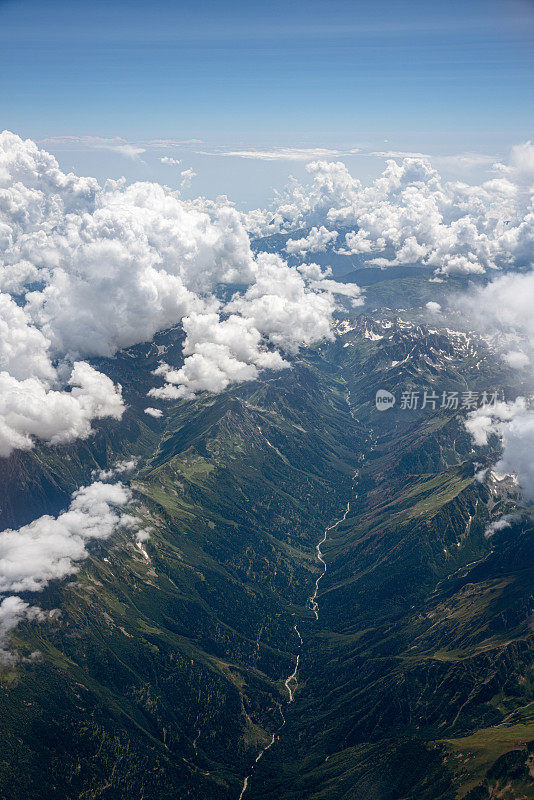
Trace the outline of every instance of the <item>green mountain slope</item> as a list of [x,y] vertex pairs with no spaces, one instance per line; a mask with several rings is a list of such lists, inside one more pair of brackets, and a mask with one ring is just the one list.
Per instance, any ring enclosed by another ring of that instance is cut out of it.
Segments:
[[[1,784],[5,797],[117,797],[132,792],[146,796],[234,797],[261,744],[279,724],[279,707],[288,695],[283,683],[294,662],[293,603],[303,606],[316,569],[311,549],[313,535],[336,511],[349,485],[358,438],[346,430],[351,420],[338,378],[319,376],[314,367],[301,365],[283,378],[216,397],[207,397],[169,409],[163,430],[132,481],[141,517],[151,526],[151,538],[145,549],[135,546],[129,533],[99,544],[74,580],[48,588],[41,599],[45,607],[61,606],[62,618],[54,625],[20,627],[15,640],[23,654],[39,649],[43,658],[5,674],[0,716],[5,719]],[[301,421],[322,418],[325,429],[303,429]],[[127,418],[119,453],[124,453],[131,424]],[[58,464],[66,453],[54,451]]]
[[[250,776],[245,797],[283,800],[440,798],[533,797],[527,762],[534,735],[532,712],[532,528],[522,521],[490,541],[483,534],[489,520],[518,505],[508,486],[476,475],[499,457],[496,445],[474,453],[459,414],[452,410],[375,410],[376,390],[486,390],[507,384],[508,376],[476,342],[419,327],[407,319],[362,316],[340,322],[337,340],[303,352],[291,369],[213,396],[168,405],[161,421],[142,413],[162,347],[170,362],[181,333],[173,330],[100,366],[121,383],[129,406],[123,422],[103,425],[93,439],[65,448],[41,448],[2,462],[2,526],[22,524],[42,513],[58,513],[74,488],[91,480],[91,472],[133,455],[139,460],[131,479],[138,514],[150,531],[150,540],[140,546],[126,530],[98,543],[73,579],[52,584],[38,598],[44,608],[61,608],[61,618],[49,623],[23,623],[12,640],[23,657],[37,650],[43,655],[1,672],[0,797],[12,800],[60,798],[239,798],[245,777]],[[322,570],[314,549],[326,526],[340,519],[349,499],[351,509],[322,545],[328,569],[318,588],[319,620],[307,601]],[[285,685],[300,655],[294,703]]]
[[[483,536],[487,523],[514,502],[502,487],[478,480],[481,455],[474,451],[456,412],[393,410],[378,413],[371,402],[378,388],[404,389],[488,390],[507,381],[485,352],[461,338],[456,341],[407,325],[387,327],[362,319],[356,328],[342,336],[332,355],[350,389],[354,415],[363,430],[371,431],[372,445],[360,470],[349,515],[331,532],[324,548],[329,569],[321,586],[319,622],[304,628],[303,683],[280,748],[269,753],[251,790],[250,798],[450,798],[471,796],[533,797],[534,787],[527,765],[534,732],[532,724],[532,604],[534,532],[528,522],[491,541]],[[496,457],[488,449],[484,455],[488,464]]]

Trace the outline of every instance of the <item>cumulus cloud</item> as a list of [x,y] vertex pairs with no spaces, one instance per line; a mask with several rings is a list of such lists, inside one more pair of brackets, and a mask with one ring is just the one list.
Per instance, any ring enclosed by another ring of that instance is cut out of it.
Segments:
[[40,330],[31,324],[29,317],[25,310],[16,304],[10,295],[5,293],[0,293],[0,369],[18,380],[33,376],[45,381],[53,381],[55,377],[55,372],[48,353],[50,343]]
[[192,314],[184,320],[183,325],[186,335],[184,345],[185,363],[180,369],[174,370],[163,363],[157,372],[165,377],[166,386],[150,391],[151,396],[165,399],[180,398],[192,398],[199,391],[222,392],[231,382],[239,382],[256,379],[261,368],[281,369],[290,365],[276,352],[270,352],[262,348],[262,334],[255,326],[253,320],[234,314],[222,320],[216,312],[204,314]]
[[[4,131],[0,138],[0,301],[1,318],[0,361],[2,396],[0,403],[0,454],[7,455],[14,447],[30,448],[35,436],[56,443],[91,434],[91,420],[109,416],[119,418],[122,411],[121,390],[83,361],[90,357],[114,355],[117,350],[151,339],[158,331],[182,322],[187,335],[183,370],[160,370],[169,379],[167,389],[159,396],[190,396],[198,390],[220,391],[231,382],[255,378],[262,369],[288,366],[280,348],[294,354],[301,344],[329,335],[336,295],[359,299],[359,289],[331,281],[325,272],[306,276],[280,260],[253,255],[243,218],[224,197],[213,203],[181,201],[179,194],[155,183],[127,183],[109,180],[101,187],[96,180],[63,173],[54,158],[31,142]],[[224,284],[244,287],[226,303],[221,300],[217,289]],[[192,170],[182,171],[184,182],[193,178]]]
[[361,290],[355,284],[340,284],[327,278],[317,265],[307,265],[299,269],[289,267],[279,256],[272,254],[260,254],[257,259],[257,272],[255,280],[244,293],[236,293],[224,307],[225,317],[216,312],[192,314],[182,321],[186,337],[184,344],[185,363],[180,370],[172,370],[164,363],[158,372],[165,377],[166,387],[151,390],[151,396],[162,398],[192,397],[198,391],[223,391],[230,383],[255,379],[262,369],[285,369],[291,365],[280,351],[288,355],[295,355],[300,348],[323,338],[332,338],[331,326],[337,305],[334,295],[348,296],[353,303],[362,303]]
[[526,353],[516,350],[512,350],[503,354],[503,358],[509,366],[513,368],[518,370],[526,368],[530,364],[530,360]]
[[65,577],[76,570],[76,563],[87,556],[86,544],[92,539],[107,539],[119,525],[131,526],[134,522],[131,516],[118,510],[131,500],[130,490],[121,483],[110,484],[99,481],[75,491],[68,509],[56,518],[46,515],[25,526],[16,530],[7,529],[2,532],[0,538],[0,592],[41,591],[51,580]]
[[470,319],[470,324],[487,336],[495,347],[502,351],[505,358],[512,366],[524,367],[534,355],[534,315],[532,311],[534,304],[534,271],[520,273],[510,272],[499,276],[483,287],[476,288],[464,295],[455,299],[454,305],[462,314]]
[[92,433],[91,420],[107,417],[120,419],[124,409],[121,393],[108,377],[98,372],[87,363],[78,361],[74,363],[68,383],[70,391],[49,389],[46,383],[34,377],[18,380],[7,372],[0,372],[0,456],[6,457],[15,449],[32,449],[34,436],[52,444],[60,444],[79,438],[86,438]]
[[329,244],[333,244],[338,236],[338,232],[329,230],[324,226],[319,227],[321,228],[313,227],[307,236],[299,239],[288,239],[285,249],[288,253],[294,255],[304,255],[307,253],[320,252],[324,252],[327,248]]
[[189,311],[199,309],[203,304],[197,293],[207,292],[220,282],[249,282],[254,274],[249,239],[234,208],[220,207],[210,215],[188,208],[172,192],[157,184],[135,183],[127,187],[123,181],[108,181],[102,188],[92,179],[63,174],[52,156],[13,135],[4,133],[0,142],[0,173],[3,201],[0,207],[4,240],[2,263],[5,268],[25,260],[35,266],[45,287],[27,293],[25,309],[33,324],[37,326],[50,342],[52,353],[80,356],[111,355],[118,349],[151,338],[157,330],[172,325]]
[[296,353],[300,345],[305,345],[322,338],[331,338],[330,324],[335,306],[334,297],[327,291],[319,291],[309,286],[310,280],[296,268],[289,268],[279,256],[271,254],[261,254],[258,258],[259,269],[255,282],[241,295],[234,297],[227,307],[229,311],[237,312],[251,321],[255,328],[267,337],[270,343],[283,348],[289,353]]
[[148,407],[143,410],[146,414],[155,418],[161,418],[163,415],[163,410],[152,407]]
[[180,172],[182,179],[180,185],[182,189],[188,188],[190,186],[193,179],[197,174],[192,168],[188,168]]
[[181,160],[172,157],[166,156],[165,156],[160,158],[160,162],[163,164],[173,166],[177,166],[182,164]]
[[104,481],[112,479],[121,474],[132,472],[135,468],[137,463],[137,458],[133,458],[127,459],[120,460],[107,469],[99,470],[94,470],[91,477],[95,477],[100,481]]
[[[52,364],[51,342],[41,329],[33,324],[26,308],[21,308],[8,293],[0,293],[0,456],[8,456],[13,449],[28,449],[32,447],[34,437],[53,443],[67,442],[78,437],[85,438],[92,432],[91,420],[107,417],[120,419],[124,409],[120,388],[113,385],[112,381],[82,361],[62,365],[63,380],[60,381],[58,369]],[[68,392],[59,388],[61,382],[71,388]]]
[[255,233],[288,229],[294,226],[324,226],[328,228],[349,227],[344,243],[337,242],[340,252],[364,257],[368,263],[378,265],[420,263],[434,267],[443,274],[454,273],[479,274],[491,269],[532,264],[534,237],[533,177],[534,145],[527,143],[513,149],[508,165],[495,165],[496,177],[477,186],[457,181],[444,181],[428,159],[419,155],[388,160],[384,171],[371,185],[363,187],[341,161],[314,161],[306,166],[312,182],[304,186],[295,180],[291,183],[273,210],[263,216],[257,212],[248,216],[247,223]]
[[489,435],[502,432],[503,426],[520,417],[525,417],[529,412],[528,406],[525,398],[519,397],[513,403],[503,401],[497,402],[493,405],[482,406],[469,414],[465,424],[467,429],[472,436],[475,443],[479,446],[483,446],[488,445]]
[[531,409],[529,413],[516,416],[501,428],[501,432],[503,444],[503,456],[497,467],[502,473],[512,473],[516,475],[520,486],[529,500],[534,501],[534,461],[533,457],[534,437],[534,413]]
[[[57,517],[46,515],[16,530],[8,529],[0,533],[0,593],[41,591],[51,580],[63,578],[75,572],[79,561],[87,556],[86,544],[92,539],[107,539],[119,527],[137,528],[135,517],[122,510],[131,500],[131,491],[121,483],[110,484],[98,481],[90,485],[81,488],[74,493],[68,509]],[[18,596],[11,595],[4,598],[0,606],[0,664],[17,658],[6,649],[9,632],[23,619],[35,619],[42,621],[58,612],[46,612],[21,600]]]
[[520,185],[530,187],[534,184],[534,146],[530,140],[526,142],[512,147],[508,164],[496,164],[496,169]]
[[[37,606],[31,606],[27,603],[17,596],[9,596],[4,598],[0,604],[0,665],[7,666],[15,664],[19,659],[18,655],[9,648],[9,635],[14,628],[24,619],[42,622],[55,617],[58,615],[57,610],[49,611],[44,611]],[[39,655],[34,652],[34,656]]]
[[[532,385],[534,381],[531,364],[534,353],[534,320],[532,312],[534,305],[534,272],[522,273],[508,273],[454,301],[461,314],[470,320],[470,325],[479,330],[512,368],[524,370],[524,379]],[[512,403],[497,403],[494,408],[479,409],[469,415],[466,425],[477,445],[486,445],[490,434],[498,434],[502,440],[503,456],[497,467],[501,472],[514,474],[528,499],[534,500],[534,413],[528,398],[519,397]]]

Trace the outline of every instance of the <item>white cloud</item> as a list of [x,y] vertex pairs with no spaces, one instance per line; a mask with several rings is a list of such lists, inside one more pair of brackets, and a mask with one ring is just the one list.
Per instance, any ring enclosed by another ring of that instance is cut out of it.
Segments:
[[85,438],[92,432],[91,420],[107,417],[120,418],[124,410],[120,388],[113,385],[112,381],[84,362],[62,365],[63,383],[71,387],[68,393],[57,388],[60,383],[58,370],[51,362],[50,341],[38,328],[31,324],[29,316],[25,310],[17,305],[9,295],[0,293],[0,457],[9,455],[13,449],[28,449],[32,447],[34,436],[52,443],[66,442],[79,437]]
[[[15,664],[19,659],[18,655],[9,648],[9,635],[14,628],[24,619],[35,620],[42,622],[57,616],[59,612],[55,610],[47,612],[36,606],[31,606],[19,597],[15,596],[10,596],[4,598],[0,604],[0,664],[4,666],[9,666]],[[34,652],[33,656],[38,655]]]
[[77,438],[86,438],[92,433],[91,420],[107,417],[120,419],[124,410],[120,388],[116,388],[108,377],[98,372],[85,362],[75,362],[68,383],[71,388],[69,392],[47,388],[47,384],[34,377],[18,380],[7,372],[0,372],[0,457],[8,456],[15,449],[32,449],[34,436],[52,444],[66,443]]
[[40,591],[52,580],[64,577],[76,571],[76,563],[87,556],[86,545],[91,539],[108,539],[119,525],[133,526],[133,517],[118,510],[132,499],[130,490],[121,483],[110,484],[97,481],[89,486],[83,487],[74,493],[69,508],[57,517],[43,516],[17,530],[5,529],[0,536],[0,592]]
[[174,166],[178,166],[182,164],[181,160],[173,158],[174,157],[165,156],[160,158],[160,162],[166,165]]
[[512,522],[519,519],[519,515],[512,514],[508,514],[489,524],[486,529],[484,534],[486,538],[489,538],[498,532],[510,527]]
[[[318,161],[306,165],[313,179],[307,186],[293,181],[278,202],[277,207],[268,213],[252,212],[247,217],[247,224],[255,234],[289,229],[293,226],[324,226],[328,228],[350,227],[343,245],[338,241],[339,252],[365,256],[370,264],[385,265],[417,262],[434,267],[441,273],[482,273],[489,269],[528,265],[534,263],[534,209],[532,196],[534,145],[527,143],[513,150],[508,165],[497,165],[498,176],[477,186],[457,181],[444,181],[424,154],[382,153],[378,155],[394,155],[398,160],[388,159],[385,170],[371,185],[363,187],[342,162]],[[489,161],[485,157],[466,154],[460,157],[465,165]],[[450,166],[443,156],[441,163]]]
[[111,138],[91,136],[58,136],[42,140],[40,143],[49,146],[75,148],[81,148],[106,150],[117,153],[130,159],[137,159],[142,153],[146,152],[146,148],[130,142],[120,137],[111,137]]
[[[532,366],[534,355],[534,271],[526,273],[511,272],[498,277],[486,285],[455,299],[453,304],[464,319],[468,319],[471,327],[483,334],[494,349],[501,353],[505,361],[513,368],[526,371],[523,376],[533,381]],[[469,415],[466,425],[477,445],[486,445],[491,432],[499,435],[502,441],[503,455],[497,468],[500,472],[515,474],[527,498],[534,501],[534,411],[526,398],[519,397],[512,403],[498,403],[495,408],[480,409]]]
[[486,285],[475,289],[466,294],[455,299],[453,304],[463,317],[470,320],[471,327],[480,331],[488,338],[493,346],[501,351],[511,366],[520,367],[526,366],[534,356],[534,316],[532,312],[534,305],[534,270],[525,273],[509,272],[497,277]]
[[261,369],[269,368],[278,369],[290,366],[275,352],[269,352],[261,347],[262,339],[261,333],[255,326],[253,320],[234,314],[221,321],[217,312],[203,314],[192,314],[184,320],[183,325],[186,335],[184,346],[185,362],[182,368],[175,370],[163,364],[159,371],[165,377],[166,385],[161,389],[153,389],[150,393],[153,397],[168,398],[191,398],[199,391],[222,392],[230,383],[256,379]]
[[338,236],[337,231],[332,231],[323,226],[318,228],[313,226],[307,236],[299,239],[289,239],[286,244],[286,250],[289,254],[296,255],[304,255],[307,253],[320,252],[324,252],[330,244],[334,243]]
[[355,284],[340,284],[327,278],[315,264],[302,269],[290,268],[278,255],[260,254],[257,259],[256,279],[243,294],[237,294],[225,305],[224,310],[229,316],[223,319],[217,312],[192,314],[182,321],[186,336],[184,345],[185,363],[181,369],[174,370],[163,364],[160,371],[167,383],[166,387],[151,390],[151,396],[162,398],[191,397],[198,391],[223,391],[230,383],[255,379],[262,369],[285,369],[290,365],[278,350],[293,356],[301,347],[324,338],[332,338],[331,326],[336,305],[334,295],[347,296],[354,302],[362,303],[361,290]]
[[131,472],[135,469],[137,462],[137,458],[133,458],[127,459],[120,460],[107,469],[93,471],[92,476],[94,479],[95,477],[100,481],[105,481],[114,478],[118,475]]
[[534,413],[531,409],[528,414],[521,414],[515,417],[501,428],[503,447],[503,456],[496,469],[504,473],[512,473],[516,475],[519,483],[525,495],[529,500],[534,501],[534,460],[533,456],[534,446]]
[[55,371],[52,365],[48,351],[50,343],[40,330],[32,325],[28,315],[25,310],[16,304],[9,294],[0,293],[0,370],[8,373],[13,377],[20,380],[32,376],[45,381],[53,381],[55,377]]
[[[68,510],[55,517],[46,515],[16,530],[6,529],[0,534],[0,593],[41,591],[51,580],[64,578],[77,570],[77,563],[87,556],[86,544],[93,539],[108,539],[118,527],[137,528],[137,522],[133,517],[120,509],[131,502],[131,491],[121,483],[112,484],[96,482],[78,490],[74,493]],[[24,602],[17,596],[10,595],[2,600],[0,607],[0,663],[8,663],[16,660],[16,656],[7,649],[8,635],[22,619],[35,619],[42,621],[55,615],[56,611],[48,612]]]
[[[235,297],[227,306],[228,311],[240,313],[244,317],[251,320],[257,330],[267,337],[268,341],[276,347],[281,347],[289,353],[296,353],[301,345],[306,345],[324,338],[332,338],[331,327],[332,315],[336,305],[332,294],[341,286],[337,283],[333,293],[327,282],[309,280],[298,270],[287,266],[280,257],[270,254],[261,254],[258,258],[258,272],[256,280],[243,295]],[[361,290],[353,286],[354,291],[359,295]]]
[[511,150],[510,158],[508,164],[496,164],[496,169],[516,183],[520,185],[532,188],[534,181],[534,146],[530,140],[526,142],[515,146]]
[[534,502],[534,413],[525,398],[519,397],[513,402],[498,402],[494,407],[480,408],[468,415],[465,425],[477,446],[487,446],[491,434],[497,434],[502,442],[502,456],[495,468],[497,472],[504,475],[511,474],[516,476],[518,483],[527,499]]
[[161,418],[163,415],[163,410],[152,407],[148,407],[144,409],[145,413],[155,418]]
[[354,148],[347,150],[317,147],[313,148],[281,147],[282,148],[264,149],[257,149],[253,148],[238,150],[229,150],[221,149],[209,152],[205,151],[199,154],[205,155],[235,157],[249,159],[267,161],[311,161],[318,158],[330,158],[356,154],[360,149]]
[[524,369],[530,364],[530,360],[528,356],[524,353],[520,351],[516,350],[512,350],[504,353],[503,358],[509,366],[515,369]]
[[512,403],[502,401],[490,406],[481,407],[470,413],[466,420],[466,427],[472,436],[475,443],[479,446],[484,446],[488,444],[489,436],[492,434],[501,433],[506,425],[516,418],[528,415],[528,407],[525,398],[519,397]]
[[188,168],[180,172],[182,179],[180,185],[182,189],[188,188],[191,184],[192,180],[197,174],[192,168]]
[[[108,180],[102,187],[93,179],[63,173],[54,158],[31,142],[4,131],[0,138],[0,285],[5,289],[0,301],[4,313],[0,351],[2,394],[0,401],[0,453],[5,456],[14,448],[30,448],[34,437],[56,443],[91,434],[91,420],[123,413],[120,390],[81,359],[114,355],[117,350],[150,339],[158,331],[182,322],[187,333],[183,370],[161,369],[169,384],[160,396],[190,396],[197,390],[219,391],[231,382],[255,378],[262,369],[286,367],[287,363],[278,348],[294,354],[299,346],[329,335],[336,294],[361,303],[359,288],[330,281],[326,273],[307,275],[289,267],[282,259],[253,255],[242,217],[224,197],[214,203],[181,201],[179,194],[157,184]],[[245,287],[226,305],[215,294],[220,284],[238,284]],[[182,171],[184,182],[193,176],[192,170]]]

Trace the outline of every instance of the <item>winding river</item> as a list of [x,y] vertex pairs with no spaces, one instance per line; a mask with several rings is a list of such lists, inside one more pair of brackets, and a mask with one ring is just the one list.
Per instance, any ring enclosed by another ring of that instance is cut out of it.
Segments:
[[[313,612],[315,619],[319,620],[319,607],[317,599],[320,583],[327,571],[327,565],[321,548],[327,542],[329,532],[338,527],[347,517],[350,510],[351,500],[349,500],[342,516],[330,526],[326,527],[315,549],[317,561],[322,565],[322,571],[316,580],[314,590],[307,602],[307,606]],[[294,669],[284,682],[285,687],[288,693],[288,703],[294,703],[294,693],[298,683],[298,672],[300,661],[300,649],[303,643],[302,637],[296,624],[293,628],[299,640],[299,650],[296,655]],[[275,743],[279,737],[280,733],[286,722],[281,705],[279,709],[282,719],[282,723],[279,729],[273,734],[270,741],[258,754],[249,774],[244,779],[239,799],[242,800],[248,788],[255,766]],[[351,416],[353,416],[350,400],[350,390],[346,398]],[[357,469],[352,478],[354,484],[358,474]],[[278,454],[282,457],[281,453],[267,440],[269,446],[277,450]]]

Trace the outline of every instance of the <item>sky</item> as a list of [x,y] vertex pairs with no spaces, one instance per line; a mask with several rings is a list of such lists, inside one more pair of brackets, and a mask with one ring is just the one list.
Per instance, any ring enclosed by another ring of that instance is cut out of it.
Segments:
[[[439,165],[442,172],[478,178],[492,160],[503,158],[511,146],[533,137],[534,7],[533,0],[455,0],[439,3],[393,0],[278,1],[269,2],[140,0],[0,0],[0,95],[1,127],[37,141],[58,157],[61,166],[84,174],[154,180],[178,187],[185,179],[184,192],[211,196],[227,193],[242,207],[264,203],[291,173],[301,178],[306,162],[317,154],[345,161],[365,182],[380,172],[386,152],[413,151],[448,159]],[[191,168],[197,175],[180,173]]]

